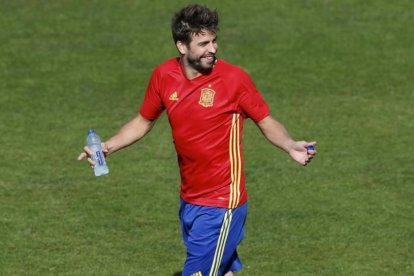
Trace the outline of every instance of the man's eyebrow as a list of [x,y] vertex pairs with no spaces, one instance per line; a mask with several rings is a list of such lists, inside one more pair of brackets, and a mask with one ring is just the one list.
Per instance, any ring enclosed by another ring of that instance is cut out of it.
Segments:
[[[211,40],[203,40],[201,41],[196,44],[201,45],[211,42],[209,41]],[[217,40],[217,36],[215,36],[211,41],[215,41]]]

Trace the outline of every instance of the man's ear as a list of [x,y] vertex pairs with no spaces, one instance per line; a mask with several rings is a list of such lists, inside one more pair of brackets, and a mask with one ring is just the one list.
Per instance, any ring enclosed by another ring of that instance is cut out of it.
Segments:
[[176,46],[181,55],[185,55],[187,53],[188,49],[186,44],[181,41],[177,41],[176,44]]

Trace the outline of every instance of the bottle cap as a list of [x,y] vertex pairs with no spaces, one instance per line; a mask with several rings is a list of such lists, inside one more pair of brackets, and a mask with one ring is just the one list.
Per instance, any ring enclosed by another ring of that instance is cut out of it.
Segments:
[[306,147],[308,151],[312,151],[316,149],[315,148],[313,145],[310,145],[306,146]]
[[95,133],[94,129],[93,128],[89,129],[88,134],[88,135],[91,134]]

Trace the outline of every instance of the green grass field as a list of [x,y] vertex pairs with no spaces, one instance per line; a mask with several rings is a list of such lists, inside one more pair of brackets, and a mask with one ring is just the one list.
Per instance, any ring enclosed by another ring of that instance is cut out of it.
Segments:
[[[284,123],[294,137],[318,141],[319,155],[309,167],[300,167],[266,141],[251,121],[246,123],[244,136],[247,183],[250,199],[246,236],[239,250],[245,268],[237,275],[414,275],[414,171],[412,166],[414,126],[414,27],[414,3],[410,0],[346,0],[216,1],[204,1],[221,14],[220,57],[241,66],[250,73],[272,109],[272,114]],[[150,134],[141,142],[108,158],[111,173],[106,177],[96,179],[87,164],[75,160],[84,145],[88,128],[93,127],[103,138],[108,138],[137,113],[151,71],[159,62],[176,55],[169,28],[171,13],[185,5],[187,1],[147,0],[58,1],[2,0],[0,4],[0,144],[0,275],[179,275],[185,256],[177,216],[179,201],[179,175],[168,122],[164,114]]]

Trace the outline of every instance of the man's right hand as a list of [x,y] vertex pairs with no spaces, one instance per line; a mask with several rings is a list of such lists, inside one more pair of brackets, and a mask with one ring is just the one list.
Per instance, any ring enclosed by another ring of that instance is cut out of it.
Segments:
[[[83,152],[81,153],[80,154],[77,159],[78,159],[78,161],[84,160],[86,158],[88,162],[92,168],[95,166],[95,163],[92,158],[92,154],[93,154],[91,150],[88,146],[86,146],[83,148]],[[107,156],[108,151],[109,151],[107,146],[105,143],[101,143],[102,150],[105,156]]]

